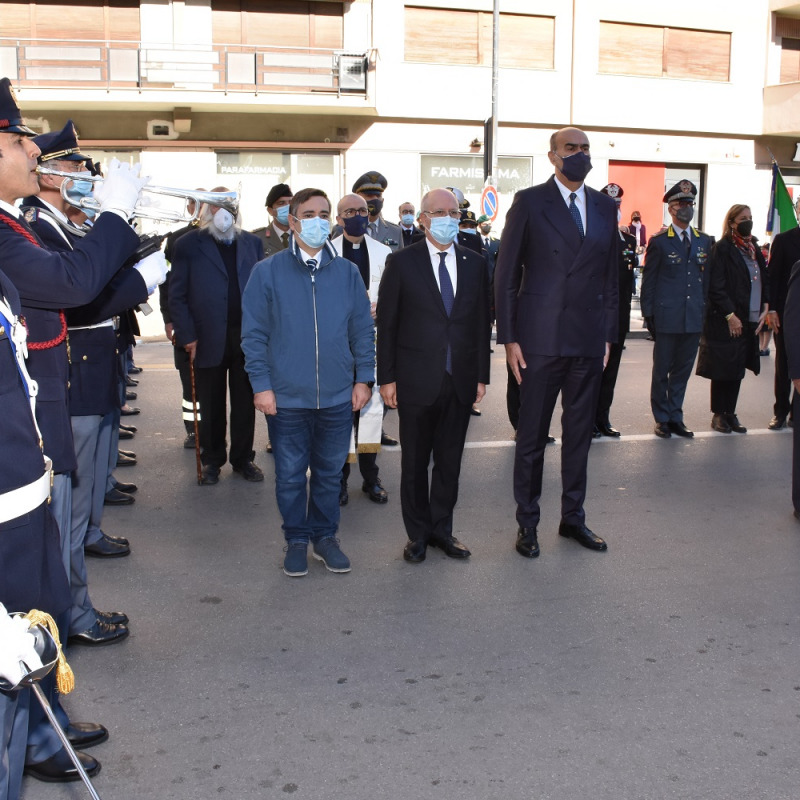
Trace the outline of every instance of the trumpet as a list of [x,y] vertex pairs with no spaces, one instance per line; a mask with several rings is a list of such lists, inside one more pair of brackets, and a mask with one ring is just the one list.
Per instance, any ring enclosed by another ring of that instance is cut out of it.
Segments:
[[[141,191],[144,193],[181,198],[186,202],[182,213],[145,205],[136,205],[133,216],[167,222],[181,222],[188,223],[197,219],[202,205],[206,204],[225,209],[235,217],[239,207],[239,193],[235,191],[222,192],[199,191],[176,188],[146,185]],[[35,171],[40,175],[47,175],[65,178],[60,187],[60,192],[65,201],[74,207],[98,211],[101,206],[93,197],[82,197],[76,200],[68,196],[68,191],[71,185],[78,180],[98,183],[103,181],[104,177],[54,170],[46,167],[38,166]],[[190,213],[187,207],[191,201],[195,204],[194,212]]]

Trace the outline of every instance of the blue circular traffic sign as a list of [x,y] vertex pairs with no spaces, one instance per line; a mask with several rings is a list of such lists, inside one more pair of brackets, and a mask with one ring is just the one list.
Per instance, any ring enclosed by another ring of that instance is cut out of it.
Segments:
[[494,221],[498,215],[499,200],[497,191],[495,187],[490,185],[484,188],[481,198],[481,207],[482,213]]

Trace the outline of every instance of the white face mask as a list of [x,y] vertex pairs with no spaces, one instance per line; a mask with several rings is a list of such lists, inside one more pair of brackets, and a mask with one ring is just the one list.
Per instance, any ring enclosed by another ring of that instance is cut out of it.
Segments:
[[234,219],[230,212],[225,209],[220,208],[213,216],[213,221],[214,225],[221,233],[225,233],[230,229],[234,222]]

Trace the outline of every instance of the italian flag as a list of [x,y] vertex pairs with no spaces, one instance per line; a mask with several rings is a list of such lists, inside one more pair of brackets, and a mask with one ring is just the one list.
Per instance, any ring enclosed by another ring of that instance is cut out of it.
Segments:
[[772,169],[772,185],[770,195],[770,204],[767,221],[767,234],[771,236],[778,233],[782,233],[798,226],[794,211],[794,205],[785,184],[777,164],[773,162]]

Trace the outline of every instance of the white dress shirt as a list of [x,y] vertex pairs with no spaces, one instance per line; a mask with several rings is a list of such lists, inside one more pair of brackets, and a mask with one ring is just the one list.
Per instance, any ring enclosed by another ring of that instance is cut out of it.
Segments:
[[[583,226],[584,234],[588,233],[586,207],[586,198],[585,185],[582,183],[574,192],[576,196],[574,202],[580,214]],[[573,192],[563,184],[556,176],[555,183],[561,193],[565,203],[569,209],[570,200],[569,195]]]

